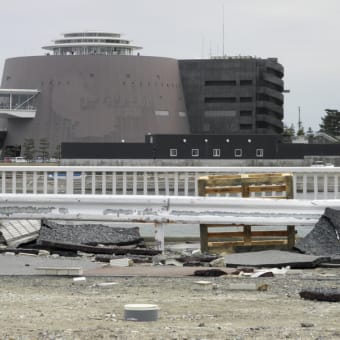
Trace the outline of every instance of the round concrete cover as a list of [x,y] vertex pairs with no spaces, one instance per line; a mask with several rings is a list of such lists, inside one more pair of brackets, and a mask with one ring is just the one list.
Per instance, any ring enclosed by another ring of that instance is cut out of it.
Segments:
[[159,309],[158,305],[152,304],[128,304],[124,306],[124,319],[130,321],[154,321],[158,320],[159,314]]

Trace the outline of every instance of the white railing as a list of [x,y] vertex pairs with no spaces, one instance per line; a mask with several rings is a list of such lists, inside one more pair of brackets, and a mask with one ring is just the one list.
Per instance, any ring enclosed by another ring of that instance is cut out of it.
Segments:
[[198,196],[197,180],[200,176],[211,174],[225,174],[282,172],[293,174],[294,188],[294,198],[303,199],[335,199],[340,198],[340,168],[324,167],[317,168],[311,167],[165,167],[161,166],[155,167],[115,166],[109,167],[101,166],[0,166],[0,194],[44,194],[117,195],[154,195],[177,196]]
[[130,222],[142,224],[146,223],[154,225],[156,245],[158,249],[164,250],[164,226],[178,223],[186,225],[199,224],[235,224],[258,225],[270,227],[291,225],[298,226],[314,226],[327,207],[339,207],[340,200],[284,200],[253,198],[223,197],[194,197],[162,196],[112,195],[108,196],[102,195],[46,195],[2,194],[0,198],[0,219],[36,219],[91,221]]

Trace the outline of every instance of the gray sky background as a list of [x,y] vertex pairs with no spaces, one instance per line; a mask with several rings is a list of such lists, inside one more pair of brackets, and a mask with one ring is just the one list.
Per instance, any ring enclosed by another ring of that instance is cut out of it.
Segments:
[[340,109],[339,89],[340,85],[340,25],[339,20],[340,0],[142,0],[1,0],[0,41],[0,63],[1,75],[5,59],[12,57],[44,54],[41,46],[50,44],[52,40],[59,38],[61,34],[71,31],[98,30],[122,33],[136,44],[144,47],[140,54],[144,55],[174,57],[180,59],[199,58],[222,54],[223,47],[222,30],[223,6],[224,8],[224,53],[231,56],[244,55],[263,57],[277,57],[285,69],[285,88],[291,91],[285,95],[285,123],[297,126],[299,106],[301,110],[301,117],[305,130],[310,126],[316,131],[326,108]]

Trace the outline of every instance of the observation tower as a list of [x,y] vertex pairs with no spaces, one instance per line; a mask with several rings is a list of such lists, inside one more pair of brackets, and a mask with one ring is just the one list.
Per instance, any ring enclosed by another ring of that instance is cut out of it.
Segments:
[[121,34],[117,33],[99,32],[75,32],[73,33],[66,33],[62,39],[54,40],[54,45],[43,46],[43,49],[53,52],[53,55],[133,55],[135,51],[143,49],[139,46],[131,45],[129,40],[121,37]]

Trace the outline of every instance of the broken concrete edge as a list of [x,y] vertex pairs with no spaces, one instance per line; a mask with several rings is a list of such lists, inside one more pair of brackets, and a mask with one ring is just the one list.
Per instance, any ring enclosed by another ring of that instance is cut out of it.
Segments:
[[34,269],[41,275],[63,276],[79,276],[83,275],[83,269],[80,267],[38,267]]

